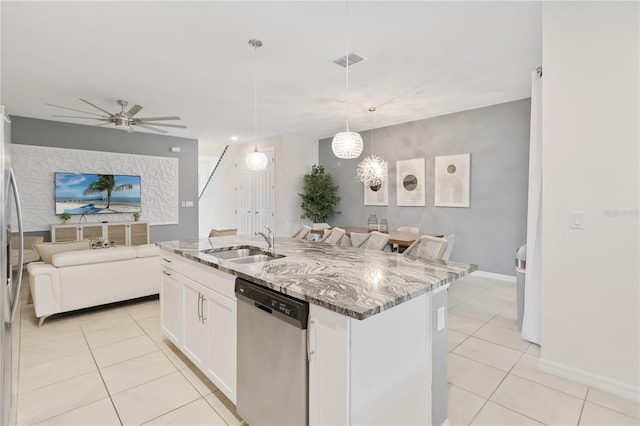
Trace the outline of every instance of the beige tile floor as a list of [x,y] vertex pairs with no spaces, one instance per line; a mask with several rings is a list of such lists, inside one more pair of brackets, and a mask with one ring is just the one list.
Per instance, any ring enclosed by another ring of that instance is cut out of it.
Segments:
[[[159,326],[159,304],[157,299],[149,299],[52,317],[39,329],[25,291],[21,296],[22,305],[19,327],[21,349],[18,375],[18,425],[210,425],[242,424],[233,406],[161,333]],[[453,283],[449,293],[449,425],[456,425],[639,425],[638,404],[537,370],[539,348],[521,340],[515,324],[515,284],[471,276]]]
[[449,391],[449,424],[453,426],[462,425],[594,425],[612,426],[625,425],[640,425],[640,404],[617,397],[594,388],[539,371],[537,366],[540,353],[538,346],[522,340],[516,324],[515,284],[476,276],[469,276],[452,284],[449,293],[448,343],[449,347],[448,369]]
[[242,423],[232,403],[178,351],[160,332],[159,305],[157,297],[52,317],[45,322],[42,328],[38,328],[32,306],[27,303],[28,288],[21,296],[22,305],[18,331],[20,335],[20,357],[18,374],[17,425],[24,425],[173,425],[237,425]]

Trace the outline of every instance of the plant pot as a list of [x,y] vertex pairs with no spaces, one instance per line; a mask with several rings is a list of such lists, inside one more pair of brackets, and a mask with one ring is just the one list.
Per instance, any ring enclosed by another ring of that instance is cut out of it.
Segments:
[[326,223],[313,223],[312,226],[312,230],[321,230],[326,229],[331,227]]

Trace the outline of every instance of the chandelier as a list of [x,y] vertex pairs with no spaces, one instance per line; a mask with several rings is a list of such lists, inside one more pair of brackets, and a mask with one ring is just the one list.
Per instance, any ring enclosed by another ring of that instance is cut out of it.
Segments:
[[254,56],[254,138],[256,142],[254,151],[246,155],[245,160],[246,167],[250,170],[255,171],[260,171],[265,170],[268,164],[268,159],[266,154],[259,151],[257,146],[258,124],[258,112],[257,89],[257,49],[262,46],[263,43],[259,40],[255,39],[251,39],[248,43],[253,46],[255,51]]
[[349,131],[349,68],[350,64],[349,55],[349,45],[348,30],[349,26],[348,13],[348,2],[347,0],[346,9],[346,32],[345,30],[346,48],[345,64],[346,74],[346,131],[337,133],[332,140],[332,151],[337,158],[346,159],[353,159],[359,157],[363,149],[363,141],[361,136],[356,132]]
[[[386,179],[388,175],[388,167],[386,162],[380,157],[373,154],[374,135],[374,131],[372,127],[371,135],[372,154],[364,158],[357,167],[356,172],[357,178],[367,186],[374,186],[381,185]],[[376,107],[370,107],[369,112],[376,112]]]

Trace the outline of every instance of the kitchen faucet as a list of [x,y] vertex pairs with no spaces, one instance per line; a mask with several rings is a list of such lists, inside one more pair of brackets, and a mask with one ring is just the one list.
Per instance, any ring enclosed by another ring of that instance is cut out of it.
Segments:
[[269,253],[273,254],[274,252],[275,239],[273,231],[267,226],[264,227],[269,231],[268,235],[266,235],[262,232],[256,232],[256,235],[259,235],[264,238],[268,245],[267,249]]

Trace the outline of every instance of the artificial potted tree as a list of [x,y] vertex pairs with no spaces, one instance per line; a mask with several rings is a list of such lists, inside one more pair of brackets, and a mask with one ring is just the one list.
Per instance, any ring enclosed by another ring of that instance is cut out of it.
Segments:
[[72,216],[68,213],[64,212],[65,213],[60,214],[60,218],[63,222],[65,225],[67,222],[71,217]]
[[302,198],[301,208],[303,211],[301,218],[306,218],[312,220],[315,229],[321,229],[323,224],[330,218],[339,213],[336,209],[340,201],[340,197],[337,194],[339,186],[334,184],[332,177],[329,173],[326,173],[323,166],[313,165],[310,173],[304,175],[303,182],[303,193],[298,193]]

